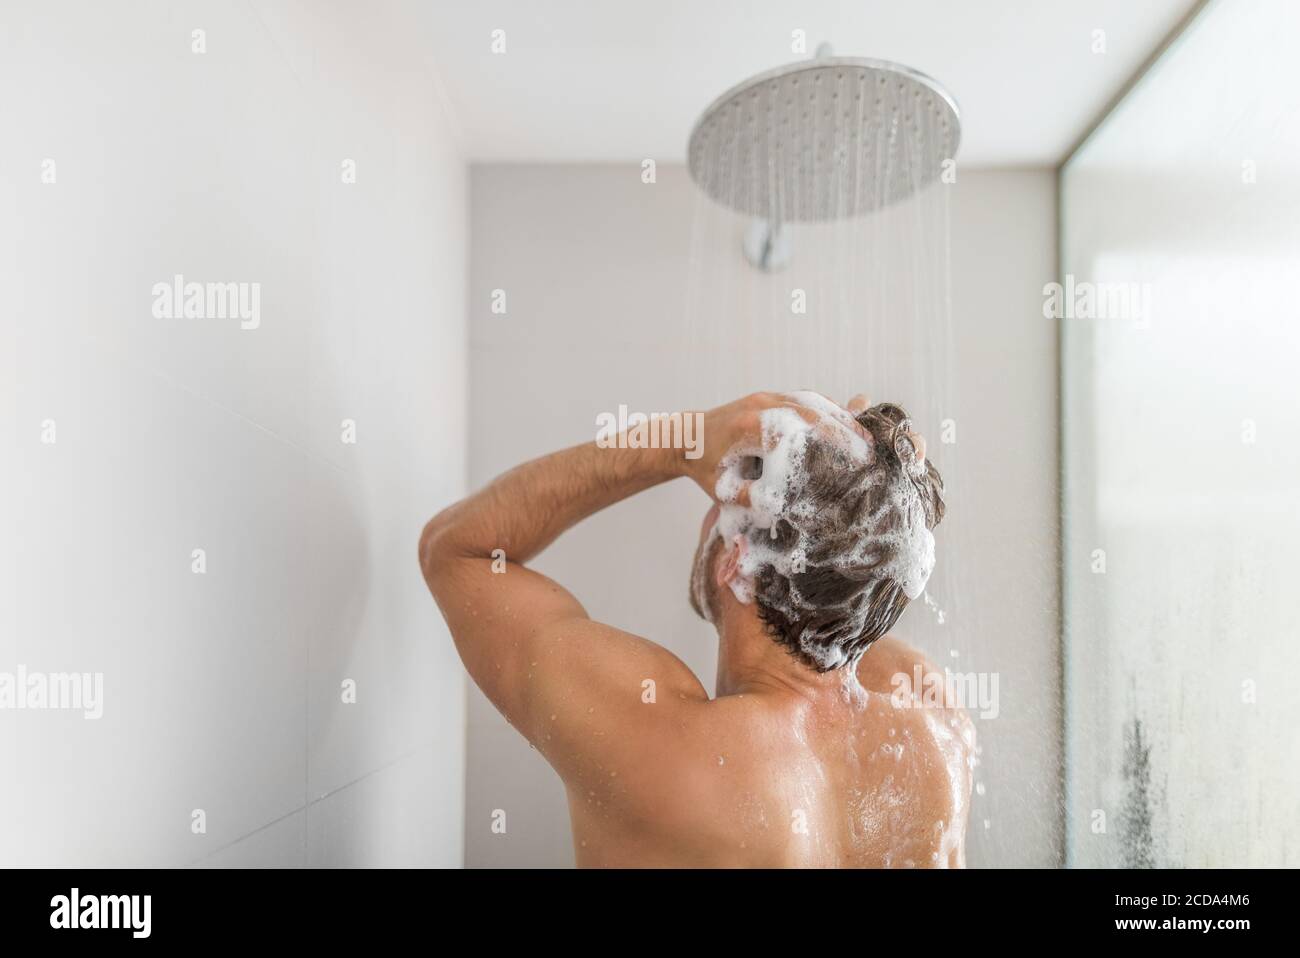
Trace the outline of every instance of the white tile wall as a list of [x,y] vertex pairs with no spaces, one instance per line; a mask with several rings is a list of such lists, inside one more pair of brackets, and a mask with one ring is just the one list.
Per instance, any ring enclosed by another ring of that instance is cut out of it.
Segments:
[[[0,864],[461,864],[465,696],[459,663],[420,578],[414,550],[423,520],[464,492],[466,172],[405,0],[363,7],[257,0],[251,3],[20,3],[7,8],[0,40],[0,88],[42,90],[41,97],[8,96],[0,142],[0,395],[4,486],[0,490],[0,670],[104,672],[103,719],[52,711],[0,711]],[[261,283],[261,326],[243,331],[237,319],[157,319],[151,287],[178,272],[190,280]],[[341,419],[356,420],[357,444],[340,442]],[[40,183],[43,159],[57,162],[57,183]],[[340,700],[344,679],[358,682],[357,705]],[[191,30],[206,30],[207,53],[191,52]],[[357,183],[341,183],[342,160],[356,160]],[[41,443],[43,420],[57,420],[57,443]],[[206,811],[207,834],[191,833],[192,810]],[[206,549],[206,574],[190,571],[194,548]]]

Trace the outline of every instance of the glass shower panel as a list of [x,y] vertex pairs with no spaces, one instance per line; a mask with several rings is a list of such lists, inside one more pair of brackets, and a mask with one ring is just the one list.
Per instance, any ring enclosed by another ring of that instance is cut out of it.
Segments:
[[1292,48],[1300,30],[1300,5],[1284,0],[1210,3],[1064,167],[1061,174],[1061,284],[1044,297],[1061,323],[1063,396],[1064,582],[1066,725],[1067,861],[1080,866],[1300,865],[1300,698],[1293,687],[1300,672],[1300,282],[1300,60]]

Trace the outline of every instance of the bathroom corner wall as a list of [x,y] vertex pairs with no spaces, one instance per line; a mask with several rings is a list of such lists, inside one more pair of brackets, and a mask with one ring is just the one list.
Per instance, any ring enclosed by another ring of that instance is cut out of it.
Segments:
[[[463,862],[464,674],[416,566],[416,543],[423,521],[464,492],[466,433],[466,174],[452,121],[442,108],[435,73],[411,27],[419,5],[282,2],[32,2],[7,4],[0,30],[0,270],[3,316],[0,322],[0,671],[103,673],[102,718],[53,710],[0,711],[0,865],[458,865]],[[155,288],[181,274],[189,282],[258,284],[259,310],[254,318],[161,316]]]
[[[940,536],[961,542],[964,617],[943,636],[922,625],[925,609],[910,609],[897,631],[943,665],[998,673],[1000,712],[978,724],[983,753],[968,835],[969,864],[1047,866],[1061,863],[1057,341],[1055,324],[1042,316],[1042,287],[1056,277],[1056,199],[1054,170],[962,170],[951,199],[955,402],[961,410],[960,444],[965,480]],[[641,182],[639,163],[620,165],[481,165],[472,167],[470,318],[471,370],[470,477],[473,487],[528,458],[593,438],[597,413],[617,410],[620,403],[645,411],[689,407],[699,394],[680,375],[687,362],[678,335],[687,298],[695,191],[684,168],[660,164],[653,188]],[[538,567],[572,589],[595,617],[663,643],[712,687],[716,639],[686,606],[686,581],[706,499],[689,483],[672,483],[605,510],[563,537],[538,560]],[[555,866],[574,862],[564,791],[556,775],[474,688],[470,690],[465,863],[470,866]],[[506,810],[510,828],[502,835],[491,829],[493,810]],[[506,314],[491,311],[493,290],[506,291]],[[979,653],[951,660],[949,644]]]

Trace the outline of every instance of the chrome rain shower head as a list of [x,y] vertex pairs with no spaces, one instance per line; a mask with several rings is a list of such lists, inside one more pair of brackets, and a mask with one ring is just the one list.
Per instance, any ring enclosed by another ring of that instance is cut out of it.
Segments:
[[[881,60],[824,55],[820,56],[761,73],[728,90],[706,109],[690,134],[687,165],[692,178],[708,196],[727,207],[760,219],[769,236],[749,239],[746,247],[771,249],[781,245],[782,223],[825,222],[863,215],[902,200],[940,178],[945,162],[955,157],[961,134],[956,102],[936,81],[907,67]],[[759,268],[775,268],[764,259]]]
[[934,80],[912,69],[884,61],[847,57],[825,57],[784,66],[752,77],[723,94],[706,109],[691,133],[688,149],[689,172],[707,195],[737,211],[781,222],[816,222],[860,215],[900,200],[939,177],[944,160],[954,158],[961,134],[956,103]]

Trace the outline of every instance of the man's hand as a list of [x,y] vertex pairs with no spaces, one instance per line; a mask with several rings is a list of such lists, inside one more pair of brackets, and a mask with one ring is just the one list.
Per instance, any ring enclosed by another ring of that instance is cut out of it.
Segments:
[[704,413],[702,455],[693,460],[683,458],[678,462],[682,472],[690,477],[715,501],[748,503],[748,481],[728,485],[719,498],[718,481],[722,474],[725,460],[732,455],[760,457],[770,450],[779,436],[770,431],[764,436],[763,414],[771,410],[790,409],[816,428],[823,438],[836,442],[852,442],[849,436],[870,440],[853,415],[867,407],[867,400],[861,394],[848,401],[848,408],[842,407],[818,393],[804,391],[793,393],[754,393]]

